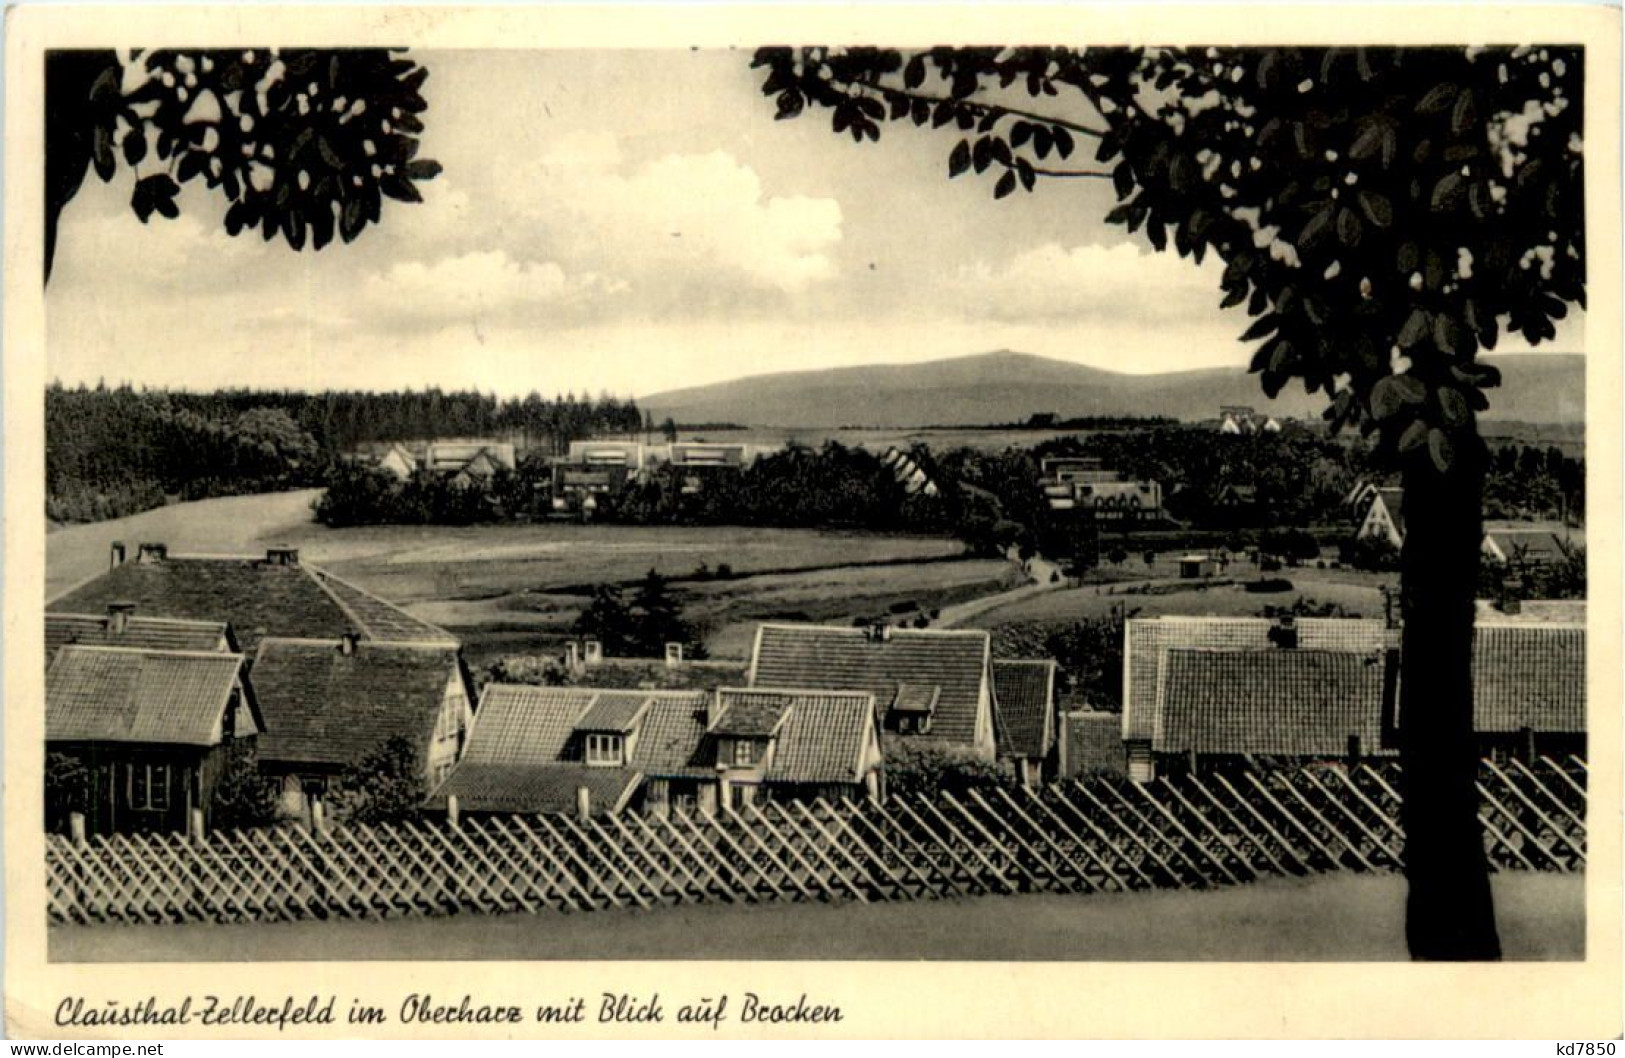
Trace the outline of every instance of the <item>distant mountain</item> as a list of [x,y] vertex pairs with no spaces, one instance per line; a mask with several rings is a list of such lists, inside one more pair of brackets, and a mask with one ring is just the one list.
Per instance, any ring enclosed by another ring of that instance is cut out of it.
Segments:
[[[1246,405],[1275,416],[1316,417],[1324,406],[1324,394],[1307,395],[1295,384],[1272,401],[1263,396],[1257,377],[1238,369],[1211,369],[1148,375],[1125,374],[1022,353],[1002,352],[910,364],[880,364],[764,375],[640,397],[638,402],[659,420],[669,416],[680,423],[728,423],[773,427],[984,425],[1025,421],[1031,414],[1053,412],[1064,418],[1091,416],[1166,416],[1188,421],[1216,418],[1220,405]],[[1492,407],[1486,418],[1547,423],[1581,422],[1584,414],[1584,358],[1576,354],[1489,356],[1504,371],[1505,387],[1490,394]]]

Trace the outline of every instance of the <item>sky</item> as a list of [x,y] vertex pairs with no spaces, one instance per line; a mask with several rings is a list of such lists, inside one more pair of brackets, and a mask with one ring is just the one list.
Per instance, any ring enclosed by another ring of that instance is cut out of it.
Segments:
[[[48,375],[68,383],[321,388],[476,388],[501,394],[584,392],[637,396],[767,372],[938,359],[1008,349],[1132,373],[1247,365],[1242,310],[1218,310],[1220,267],[1157,253],[1102,220],[1115,201],[1108,181],[1062,180],[995,202],[987,179],[947,179],[946,158],[957,134],[886,125],[878,145],[832,134],[826,110],[779,123],[745,52],[715,50],[415,51],[430,72],[421,156],[442,162],[443,175],[420,185],[424,204],[385,203],[382,223],[318,253],[224,233],[224,201],[195,181],[181,194],[181,218],[141,224],[127,206],[135,175],[124,167],[111,185],[91,177],[65,211],[47,303]],[[1577,315],[1546,349],[1583,352],[1583,315]]]

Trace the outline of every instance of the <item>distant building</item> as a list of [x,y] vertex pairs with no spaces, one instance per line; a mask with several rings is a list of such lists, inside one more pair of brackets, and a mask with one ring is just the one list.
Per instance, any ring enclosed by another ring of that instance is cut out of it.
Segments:
[[45,619],[45,650],[47,666],[62,647],[70,645],[101,646],[196,652],[240,652],[228,625],[222,621],[201,621],[138,615],[134,602],[116,602],[108,605],[103,615],[48,612]]
[[1178,560],[1179,577],[1183,579],[1196,579],[1214,576],[1218,573],[1220,566],[1219,560],[1212,555],[1192,553],[1181,556]]
[[1396,487],[1377,487],[1370,496],[1364,515],[1356,532],[1356,539],[1373,539],[1385,541],[1397,549],[1403,545],[1405,527],[1404,516],[1403,489]]
[[1052,511],[1088,511],[1099,521],[1146,521],[1162,517],[1163,495],[1161,485],[1154,481],[1131,480],[1116,471],[1105,468],[1097,457],[1049,457],[1041,460],[1041,487]]
[[990,637],[986,631],[891,628],[885,625],[867,628],[769,623],[758,626],[750,670],[750,686],[762,688],[818,688],[872,693],[883,733],[903,740],[963,749],[990,761],[996,757]]
[[1128,758],[1122,735],[1122,717],[1116,713],[1078,709],[1060,714],[1057,741],[1057,775],[1063,779],[1095,775],[1124,776],[1128,774]]
[[375,466],[403,482],[409,479],[421,468],[421,460],[417,455],[400,443],[392,443],[376,461]]
[[1556,524],[1534,523],[1498,523],[1486,526],[1482,549],[1483,558],[1498,565],[1542,566],[1565,562],[1584,547],[1583,531]]
[[[187,831],[193,810],[201,810],[206,827],[211,816],[214,791],[226,765],[228,750],[234,741],[257,738],[265,729],[239,654],[207,650],[176,650],[69,644],[57,649],[45,680],[45,732],[47,753],[64,755],[84,768],[83,806],[88,832],[101,834]],[[67,813],[76,807],[66,793],[47,786],[47,821],[55,827],[64,826]]]
[[162,543],[142,543],[130,559],[124,543],[114,543],[108,571],[65,592],[46,604],[48,613],[88,615],[107,613],[110,608],[126,607],[139,618],[168,618],[227,623],[245,652],[252,654],[262,637],[273,636],[333,639],[350,632],[370,641],[436,641],[455,645],[456,639],[445,631],[318,567],[301,561],[298,548],[272,547],[261,556],[174,554]]
[[898,482],[911,494],[919,494],[929,496],[936,496],[940,494],[939,486],[927,471],[910,454],[891,446],[881,458],[881,463],[891,471]]
[[1281,423],[1273,417],[1261,414],[1251,407],[1243,406],[1220,406],[1219,433],[1229,435],[1243,435],[1261,433],[1278,433],[1282,428]]

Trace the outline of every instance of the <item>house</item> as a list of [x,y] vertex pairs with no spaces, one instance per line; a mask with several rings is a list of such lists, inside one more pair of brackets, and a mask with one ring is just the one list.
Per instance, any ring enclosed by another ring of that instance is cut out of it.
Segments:
[[1215,576],[1219,570],[1220,565],[1218,559],[1210,555],[1192,553],[1181,556],[1177,561],[1180,579],[1195,579]]
[[514,471],[517,467],[515,446],[510,443],[485,440],[434,442],[426,446],[422,467],[430,473],[469,483],[488,481],[499,470]]
[[194,809],[200,811],[207,826],[214,794],[233,742],[260,736],[265,728],[239,654],[208,650],[174,650],[69,643],[57,649],[46,675],[45,718],[47,753],[64,755],[85,769],[83,801],[76,804],[68,793],[52,790],[49,764],[47,775],[47,825],[61,826],[69,810],[84,808],[89,833],[182,832],[191,828]]
[[[1180,760],[1194,767],[1259,756],[1295,758],[1370,757],[1390,755],[1395,744],[1400,706],[1399,632],[1376,620],[1325,619],[1165,618],[1128,620],[1125,641],[1122,734],[1131,777],[1145,782],[1160,765]],[[1474,723],[1483,753],[1583,753],[1586,735],[1585,629],[1582,625],[1481,619],[1475,629],[1473,661]]]
[[1552,755],[1585,754],[1587,725],[1586,634],[1583,624],[1495,620],[1476,623],[1473,652],[1474,724],[1482,747],[1489,753],[1515,753],[1531,760],[1537,752]]
[[882,465],[891,471],[895,479],[910,495],[936,496],[940,494],[940,489],[927,470],[916,461],[912,455],[893,446],[888,448],[881,460]]
[[758,626],[752,654],[749,681],[751,687],[809,687],[872,693],[882,733],[905,740],[964,749],[987,761],[996,758],[990,639],[986,631],[893,628],[881,625],[864,628],[769,623]]
[[1397,549],[1403,545],[1404,524],[1403,489],[1398,487],[1378,487],[1368,492],[1368,505],[1355,535],[1357,539],[1377,539],[1385,541]]
[[1495,523],[1486,525],[1481,554],[1488,561],[1502,566],[1525,567],[1553,565],[1567,561],[1577,552],[1584,549],[1584,532],[1558,524],[1542,523]]
[[1132,480],[1117,471],[1106,469],[1097,457],[1046,457],[1041,460],[1041,488],[1052,510],[1088,510],[1099,520],[1125,520],[1142,521],[1158,518],[1162,516],[1163,494],[1160,482]]
[[265,636],[331,639],[353,632],[368,641],[434,641],[456,644],[451,634],[322,569],[301,561],[298,548],[270,547],[263,556],[201,555],[171,554],[163,543],[143,543],[129,560],[124,543],[114,543],[109,570],[46,603],[49,614],[103,614],[112,606],[130,605],[139,618],[170,618],[227,623],[249,656]]
[[421,462],[418,456],[399,442],[394,442],[375,460],[374,467],[390,474],[397,479],[403,482],[410,479],[420,468]]
[[268,727],[257,748],[261,771],[280,780],[285,811],[299,817],[309,811],[312,802],[327,798],[344,771],[396,737],[405,739],[417,753],[425,784],[431,788],[445,777],[460,755],[471,721],[472,684],[454,643],[363,640],[351,632],[331,639],[263,638],[258,644],[251,667],[256,696]]
[[1055,683],[1057,664],[1052,659],[1036,660],[995,660],[992,664],[998,750],[998,757],[1012,761],[1019,781],[1030,789],[1038,786],[1054,771],[1055,727]]
[[740,473],[754,458],[756,454],[748,444],[741,442],[694,442],[675,442],[662,448],[656,455],[679,476],[680,491],[685,494],[694,494],[704,490],[707,481],[723,475]]
[[582,811],[618,812],[633,807],[661,817],[674,811],[714,813],[721,807],[758,800],[852,799],[879,793],[881,758],[872,697],[866,693],[724,688],[713,693],[493,684],[486,687],[463,759],[431,796],[430,807],[446,809],[454,796],[460,812]]
[[109,603],[104,614],[47,613],[45,620],[45,652],[47,666],[63,646],[74,645],[128,647],[142,649],[238,653],[239,649],[228,625],[222,621],[203,621],[143,616],[136,613],[136,603],[122,602]]
[[1253,408],[1245,406],[1221,406],[1219,412],[1220,423],[1218,432],[1229,435],[1240,435],[1256,432],[1260,418]]
[[[1254,657],[1263,652],[1289,650],[1347,654],[1362,658],[1383,655],[1398,648],[1398,633],[1381,620],[1318,618],[1297,618],[1288,630],[1280,621],[1263,618],[1250,618],[1168,616],[1153,618],[1131,618],[1125,623],[1122,733],[1131,777],[1145,782],[1155,775],[1154,754],[1167,748],[1166,681],[1171,651],[1214,651],[1247,652]],[[1182,680],[1199,662],[1180,661]],[[1362,750],[1374,745],[1368,737],[1362,740]],[[1196,708],[1188,696],[1181,708]],[[1284,674],[1296,663],[1283,663]]]

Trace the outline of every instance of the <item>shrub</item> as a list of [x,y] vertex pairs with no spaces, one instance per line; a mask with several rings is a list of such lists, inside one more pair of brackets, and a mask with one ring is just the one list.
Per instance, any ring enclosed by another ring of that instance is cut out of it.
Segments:
[[49,752],[45,764],[45,822],[48,831],[59,831],[67,829],[69,813],[87,813],[90,796],[90,772],[81,758],[73,754],[58,752]]
[[982,790],[1014,786],[1014,774],[1002,765],[982,759],[964,750],[910,743],[888,738],[885,748],[885,774],[888,794],[933,796],[944,792],[958,797],[973,789]]
[[1291,581],[1283,578],[1261,578],[1254,581],[1246,582],[1243,589],[1250,593],[1276,593],[1292,591],[1294,586]]
[[226,763],[214,791],[210,814],[210,827],[216,830],[233,830],[273,825],[280,820],[280,808],[276,781],[261,774],[257,762],[257,749],[252,741],[240,739],[232,742],[227,750]]
[[392,736],[362,758],[347,765],[334,798],[337,814],[347,821],[369,824],[403,821],[415,815],[428,794],[421,760],[414,744],[402,736]]

